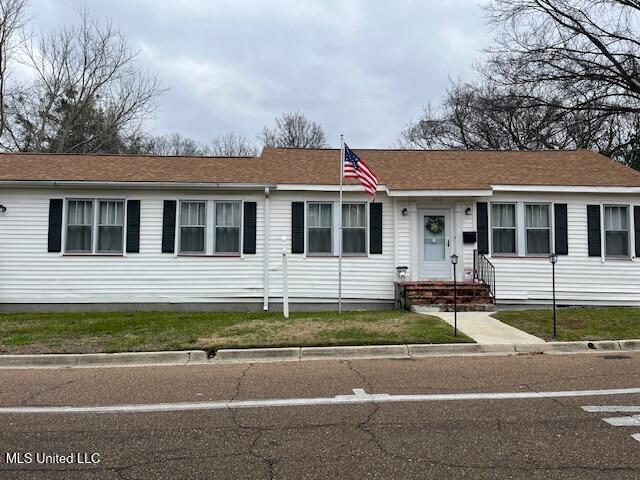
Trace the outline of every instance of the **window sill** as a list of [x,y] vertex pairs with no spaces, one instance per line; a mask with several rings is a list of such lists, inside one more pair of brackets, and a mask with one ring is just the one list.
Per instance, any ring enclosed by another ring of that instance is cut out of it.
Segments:
[[605,256],[605,261],[623,261],[621,262],[628,261],[633,261],[634,259],[633,257],[625,256]]
[[122,252],[108,253],[104,252],[104,253],[79,252],[64,252],[63,255],[64,256],[94,257],[124,257],[124,254]]
[[[306,253],[306,257],[309,258],[332,258],[336,259],[340,257],[338,256],[340,255],[330,254]],[[342,258],[369,258],[369,255],[365,254],[344,254],[343,253]]]
[[233,254],[208,254],[188,253],[178,253],[177,257],[196,258],[237,258],[239,259],[243,257],[239,253]]

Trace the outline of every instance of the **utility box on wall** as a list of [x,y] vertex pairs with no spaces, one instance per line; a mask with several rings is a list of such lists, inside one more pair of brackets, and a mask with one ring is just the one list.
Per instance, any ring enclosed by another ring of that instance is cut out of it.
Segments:
[[476,243],[477,239],[477,232],[473,231],[471,232],[463,232],[463,243],[466,244],[472,244]]

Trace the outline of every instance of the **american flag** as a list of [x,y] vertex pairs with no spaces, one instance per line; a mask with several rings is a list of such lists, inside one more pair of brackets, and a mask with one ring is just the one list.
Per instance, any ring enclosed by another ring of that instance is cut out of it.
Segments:
[[369,168],[364,161],[359,158],[345,143],[344,146],[344,157],[343,170],[344,178],[358,178],[365,191],[375,200],[378,181],[377,177]]

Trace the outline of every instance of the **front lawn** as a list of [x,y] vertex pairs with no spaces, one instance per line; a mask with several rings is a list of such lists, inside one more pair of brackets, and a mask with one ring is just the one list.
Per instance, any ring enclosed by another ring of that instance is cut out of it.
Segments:
[[202,349],[213,351],[222,348],[297,346],[324,346],[378,344],[472,342],[472,340],[460,334],[455,339],[452,327],[436,317],[397,311],[361,311],[338,314],[334,312],[294,313],[286,321],[280,313],[230,313],[224,312],[204,313],[156,312],[43,313],[0,314],[0,353],[26,354],[31,353],[76,353]]
[[[563,341],[598,340],[640,339],[640,309],[624,307],[609,307],[605,308],[561,308],[557,310],[557,328],[558,340]],[[546,340],[551,339],[553,328],[553,313],[551,309],[545,310],[507,311],[498,312],[494,316],[501,321]]]

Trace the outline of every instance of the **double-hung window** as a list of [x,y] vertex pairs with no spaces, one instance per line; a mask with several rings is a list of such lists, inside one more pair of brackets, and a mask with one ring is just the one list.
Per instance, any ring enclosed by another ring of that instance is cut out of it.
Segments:
[[94,219],[93,208],[94,200],[69,200],[67,206],[67,226],[65,251],[71,253],[92,253],[93,249],[93,231]]
[[180,253],[197,254],[206,254],[206,202],[202,201],[180,201],[180,224],[179,249]]
[[621,257],[629,257],[629,218],[627,206],[604,206],[604,213],[605,247],[605,252],[606,256]]
[[332,228],[333,224],[332,210],[333,204],[331,203],[310,202],[308,205],[307,235],[308,239],[307,252],[310,254],[331,254],[333,250]]
[[525,204],[526,250],[527,255],[550,254],[551,234],[549,208],[549,204]]
[[97,253],[116,254],[123,252],[124,236],[124,200],[104,199],[69,199],[67,203],[67,215],[65,252],[91,254]]
[[99,204],[98,213],[97,240],[98,241],[97,250],[100,253],[119,253],[123,251],[124,212],[124,202],[121,200],[101,200],[97,203]]
[[362,203],[342,204],[342,239],[343,253],[349,255],[365,255],[367,251],[366,240],[366,204]]
[[241,209],[241,202],[215,202],[215,253],[222,254],[240,254]]
[[493,254],[516,254],[516,205],[513,203],[493,203],[491,210],[492,238],[492,250]]

